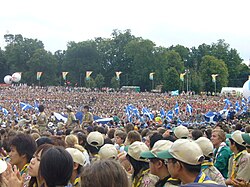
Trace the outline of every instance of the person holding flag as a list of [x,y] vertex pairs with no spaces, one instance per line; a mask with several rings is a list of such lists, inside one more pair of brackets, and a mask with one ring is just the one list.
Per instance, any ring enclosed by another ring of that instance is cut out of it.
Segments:
[[47,125],[48,120],[46,115],[44,111],[45,108],[44,105],[39,105],[38,107],[39,113],[37,117],[37,124],[41,134],[42,132],[46,131]]

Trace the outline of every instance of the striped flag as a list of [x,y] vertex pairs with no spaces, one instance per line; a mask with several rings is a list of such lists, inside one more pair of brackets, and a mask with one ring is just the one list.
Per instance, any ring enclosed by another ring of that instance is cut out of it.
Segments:
[[68,72],[62,72],[62,76],[65,81],[66,79],[66,75],[67,77]]
[[193,110],[191,105],[189,104],[187,104],[186,108],[186,112],[187,112],[191,115],[192,114],[192,110]]
[[118,71],[120,72],[116,72],[116,80],[119,80],[120,78],[120,74],[123,72]]
[[43,72],[37,72],[37,80],[40,80],[41,76]]
[[92,71],[86,71],[86,80],[90,80],[90,76],[92,73]]

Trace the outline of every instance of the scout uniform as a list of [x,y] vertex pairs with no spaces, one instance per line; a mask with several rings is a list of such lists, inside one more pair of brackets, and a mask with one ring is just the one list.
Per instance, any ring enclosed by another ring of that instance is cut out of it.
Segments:
[[[244,151],[239,152],[231,157],[229,161],[229,170],[228,175],[231,180],[238,179],[244,180],[246,181],[250,181],[250,155],[246,150],[242,150]],[[245,146],[246,142],[244,140],[242,136],[243,133],[242,132],[237,130],[232,134],[231,141],[233,141],[242,146]]]
[[42,113],[39,113],[37,119],[37,123],[39,127],[40,132],[46,131],[47,123],[47,118],[45,113],[44,112],[40,112]]
[[75,114],[73,112],[69,112],[68,114],[68,118],[66,123],[66,127],[72,129],[74,128],[74,122],[76,119]]
[[132,187],[155,187],[156,182],[158,181],[158,177],[154,175],[150,174],[150,170],[149,169],[140,171],[134,179],[132,183]]

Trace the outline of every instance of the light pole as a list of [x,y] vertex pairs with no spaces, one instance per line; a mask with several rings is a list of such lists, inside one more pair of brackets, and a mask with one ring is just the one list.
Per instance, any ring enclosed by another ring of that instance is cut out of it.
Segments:
[[186,69],[185,72],[187,75],[187,94],[189,89],[188,77],[189,71],[190,73],[189,69]]

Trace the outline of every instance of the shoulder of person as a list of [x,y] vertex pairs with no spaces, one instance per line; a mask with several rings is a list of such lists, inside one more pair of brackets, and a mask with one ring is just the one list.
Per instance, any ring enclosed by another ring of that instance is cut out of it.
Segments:
[[144,187],[148,187],[156,185],[155,184],[159,179],[157,176],[149,173],[148,173],[144,175],[142,181],[142,186]]

